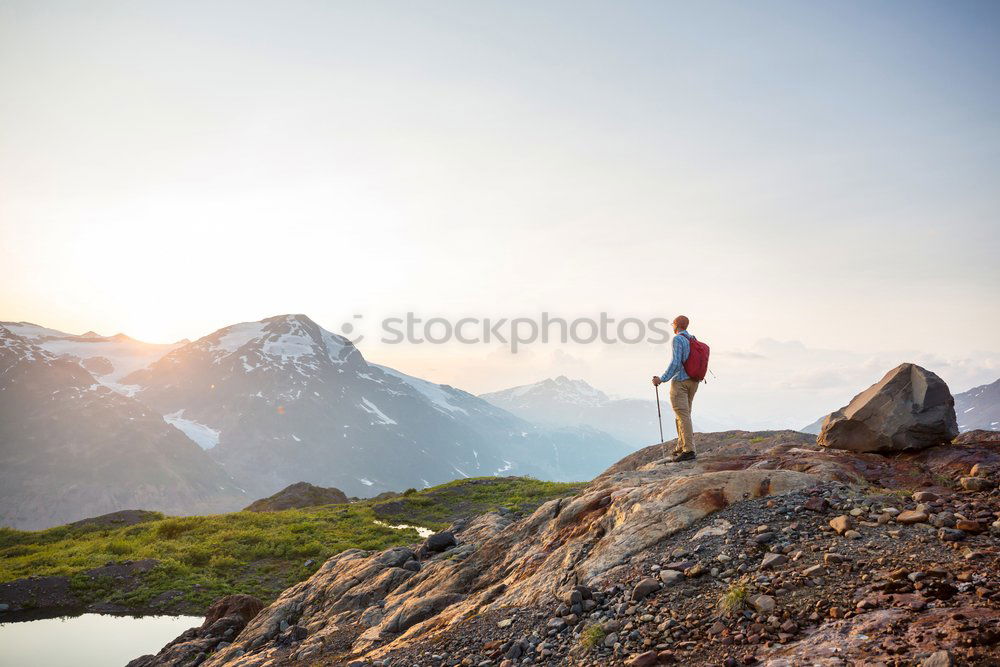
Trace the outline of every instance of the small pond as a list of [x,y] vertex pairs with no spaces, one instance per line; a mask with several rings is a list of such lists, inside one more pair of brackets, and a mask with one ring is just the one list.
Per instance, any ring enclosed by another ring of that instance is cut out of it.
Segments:
[[124,667],[130,660],[145,654],[155,654],[166,644],[188,628],[201,625],[203,618],[190,616],[133,616],[87,613],[80,615],[18,620],[5,613],[0,613],[0,667]]
[[374,523],[378,525],[398,530],[402,530],[410,528],[414,529],[421,538],[427,538],[434,534],[434,530],[427,528],[406,524],[391,525],[385,522],[379,520],[375,520]]

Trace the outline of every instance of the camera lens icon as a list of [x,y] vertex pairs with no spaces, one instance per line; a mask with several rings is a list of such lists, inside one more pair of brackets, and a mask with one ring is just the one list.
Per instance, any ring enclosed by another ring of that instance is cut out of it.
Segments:
[[[364,335],[359,333],[352,336],[358,328],[357,324],[351,321],[346,321],[340,325],[340,334],[356,345],[364,339]],[[356,321],[362,319],[363,315],[359,314],[355,314],[352,319]]]

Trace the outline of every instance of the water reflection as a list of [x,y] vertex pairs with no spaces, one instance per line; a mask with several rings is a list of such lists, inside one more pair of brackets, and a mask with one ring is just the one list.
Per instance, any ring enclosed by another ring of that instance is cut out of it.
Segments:
[[400,530],[411,528],[417,532],[420,537],[426,538],[434,534],[433,530],[427,528],[405,524],[391,525],[385,522],[379,520],[375,520],[374,523],[382,526]]
[[155,653],[167,643],[188,628],[201,625],[203,618],[190,616],[147,616],[139,617],[88,613],[80,615],[19,621],[11,621],[9,615],[0,613],[0,667],[123,667],[131,660],[143,654]]

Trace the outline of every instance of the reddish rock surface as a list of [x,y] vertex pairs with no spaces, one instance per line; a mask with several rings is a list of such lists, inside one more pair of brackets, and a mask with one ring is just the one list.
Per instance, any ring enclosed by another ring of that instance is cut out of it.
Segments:
[[[699,458],[693,462],[663,463],[657,447],[637,452],[601,475],[575,497],[551,501],[521,521],[491,513],[452,527],[457,543],[406,570],[415,551],[397,548],[379,554],[353,549],[329,559],[312,578],[293,587],[253,618],[239,635],[207,655],[206,666],[369,665],[385,659],[392,665],[521,664],[625,665],[647,660],[695,665],[742,664],[858,664],[913,665],[942,650],[962,665],[999,662],[1000,559],[994,534],[1000,532],[1000,496],[995,490],[963,491],[956,481],[977,464],[1000,464],[1000,443],[973,440],[889,457],[821,449],[803,433],[699,433]],[[829,523],[836,516],[850,516],[851,529],[839,536]],[[928,521],[907,525],[894,519],[906,512],[925,513]],[[963,531],[964,522],[976,522],[984,532]],[[918,505],[912,494],[930,491]]]

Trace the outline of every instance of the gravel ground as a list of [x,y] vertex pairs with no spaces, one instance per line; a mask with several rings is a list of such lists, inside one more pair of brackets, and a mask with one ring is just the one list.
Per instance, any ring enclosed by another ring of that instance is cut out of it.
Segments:
[[[894,665],[1000,664],[1000,561],[993,523],[1000,515],[1000,499],[995,491],[959,491],[915,497],[892,493],[874,494],[841,484],[828,483],[807,491],[738,503],[697,522],[632,562],[611,570],[555,608],[508,609],[487,613],[460,623],[445,634],[384,656],[382,666],[560,664],[599,665],[875,664]],[[794,653],[798,642],[825,661],[781,656]],[[848,635],[863,638],[846,644],[842,656],[836,648]],[[880,609],[885,622],[869,628]],[[863,623],[866,631],[852,633],[851,627]],[[833,629],[831,636],[823,645],[824,631]],[[922,628],[921,618],[936,620]]]

